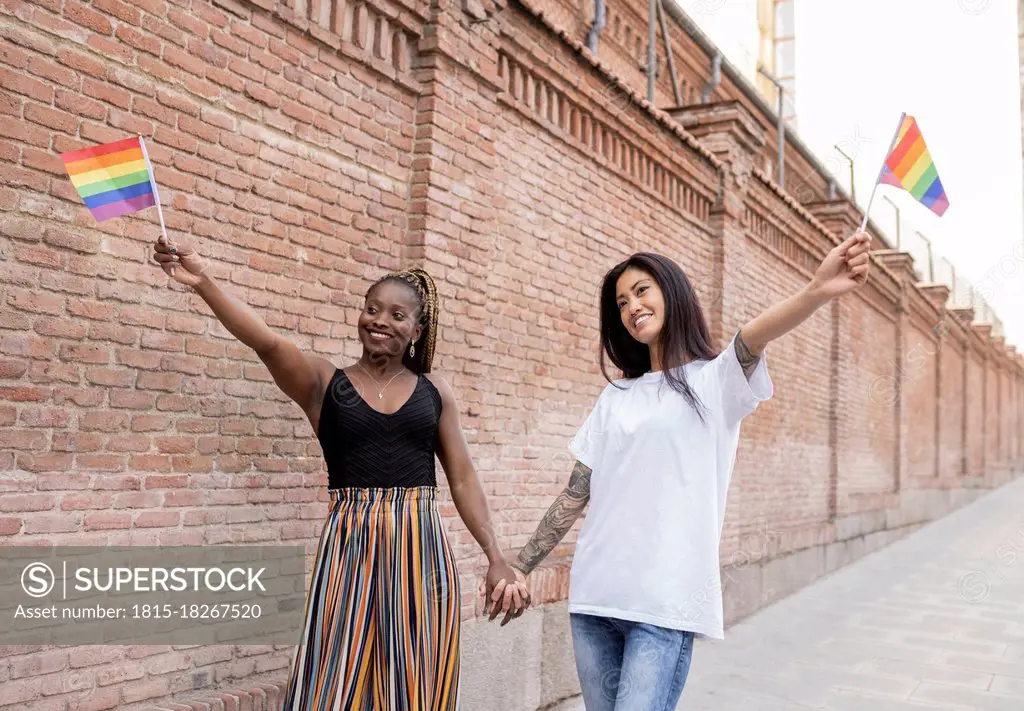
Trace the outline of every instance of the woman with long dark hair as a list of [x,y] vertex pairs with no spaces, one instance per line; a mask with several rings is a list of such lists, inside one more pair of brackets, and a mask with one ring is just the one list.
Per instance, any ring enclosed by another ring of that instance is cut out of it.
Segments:
[[[587,711],[670,711],[676,707],[689,670],[694,635],[723,639],[719,548],[729,484],[737,450],[741,420],[774,393],[764,354],[766,345],[799,325],[827,302],[864,284],[869,272],[869,236],[858,232],[829,252],[807,286],[743,325],[720,354],[713,351],[707,322],[694,289],[682,269],[667,257],[649,253],[634,254],[606,274],[600,293],[601,366],[609,383],[569,447],[577,459],[566,488],[555,500],[514,565],[527,576],[554,547],[590,503],[571,567],[569,606],[575,660]],[[608,374],[608,360],[623,376],[614,380]]]
[[431,371],[440,308],[434,282],[423,269],[388,273],[369,287],[356,327],[364,351],[354,364],[341,369],[319,356],[302,353],[292,342],[270,329],[251,308],[221,289],[194,248],[183,242],[167,243],[161,238],[155,246],[155,259],[173,279],[195,290],[229,332],[257,353],[282,391],[301,407],[319,441],[327,464],[330,505],[319,539],[306,605],[304,631],[294,657],[282,708],[287,711],[456,711],[460,669],[460,591],[456,562],[436,506],[435,453],[444,468],[457,511],[487,555],[489,567],[484,586],[488,606],[518,616],[530,601],[520,576],[510,567],[497,543],[484,493],[472,464],[451,387]]

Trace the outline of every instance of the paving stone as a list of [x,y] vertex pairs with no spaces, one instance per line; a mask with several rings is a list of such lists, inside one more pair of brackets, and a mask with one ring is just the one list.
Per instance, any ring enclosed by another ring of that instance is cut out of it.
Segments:
[[821,711],[1024,711],[1024,554],[1015,566],[999,566],[995,549],[1007,540],[1024,541],[1018,531],[1024,506],[1024,478],[1003,487],[857,561],[826,576],[728,630],[725,640],[696,646],[691,673],[679,707],[680,711],[764,711],[812,709]]
[[975,707],[956,704],[949,704],[932,701],[913,701],[897,700],[844,690],[839,690],[830,695],[824,708],[827,711],[958,711],[975,711]]
[[1024,699],[1008,695],[996,694],[991,692],[970,690],[928,682],[923,682],[910,698],[915,701],[945,703],[956,703],[986,711],[1020,711],[1024,706]]

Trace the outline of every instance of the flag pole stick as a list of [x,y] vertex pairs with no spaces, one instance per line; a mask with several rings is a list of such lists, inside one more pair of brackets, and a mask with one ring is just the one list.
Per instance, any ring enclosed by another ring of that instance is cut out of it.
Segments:
[[902,112],[892,139],[885,154],[877,177],[868,201],[859,231],[864,231],[868,222],[871,206],[888,158],[891,153],[907,113]]
[[139,134],[139,143],[146,165],[152,187],[162,234],[162,239],[164,243],[169,243],[161,205],[159,195],[158,188],[143,137]]

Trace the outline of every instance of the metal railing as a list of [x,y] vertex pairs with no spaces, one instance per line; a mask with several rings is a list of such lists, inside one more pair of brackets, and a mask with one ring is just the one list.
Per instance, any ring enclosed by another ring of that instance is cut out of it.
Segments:
[[947,308],[971,308],[975,310],[974,323],[992,325],[992,335],[998,337],[1003,335],[1003,325],[988,301],[979,294],[972,283],[961,273],[957,272],[955,264],[945,257],[935,254],[931,241],[918,231],[905,231],[901,236],[901,249],[911,254],[914,260],[914,270],[919,282],[943,284],[949,287],[950,293],[947,302]]

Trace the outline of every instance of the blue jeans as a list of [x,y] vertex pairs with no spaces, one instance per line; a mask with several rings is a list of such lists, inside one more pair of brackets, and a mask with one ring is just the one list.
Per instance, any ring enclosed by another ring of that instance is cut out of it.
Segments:
[[690,667],[694,633],[613,618],[572,613],[570,617],[575,659],[586,711],[674,711],[684,686]]

